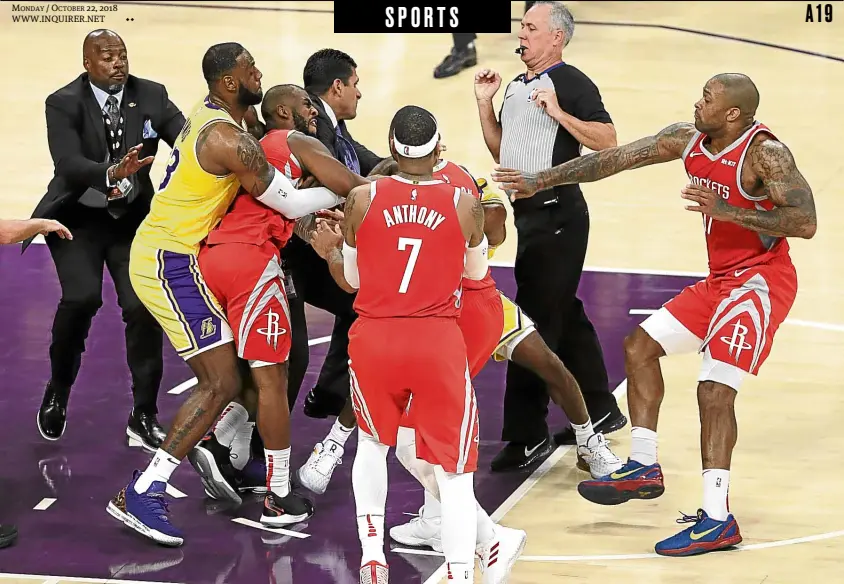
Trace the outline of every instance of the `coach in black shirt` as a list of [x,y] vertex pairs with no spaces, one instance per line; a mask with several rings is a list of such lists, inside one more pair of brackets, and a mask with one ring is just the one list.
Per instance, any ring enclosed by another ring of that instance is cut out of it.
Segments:
[[116,289],[125,325],[126,350],[135,402],[127,426],[127,434],[152,452],[159,447],[165,435],[157,420],[157,398],[163,369],[161,328],[137,298],[128,277],[129,251],[136,229],[147,214],[154,191],[148,173],[161,139],[172,146],[186,119],[170,100],[163,85],[130,75],[126,47],[116,32],[98,29],[88,34],[83,42],[83,62],[86,72],[46,98],[46,118],[49,147],[56,171],[47,192],[34,211],[33,217],[58,219],[72,231],[73,239],[62,239],[51,233],[45,239],[57,270],[62,295],[53,323],[50,351],[51,375],[38,416],[38,429],[47,440],[58,440],[64,432],[70,391],[76,379],[91,322],[102,303],[103,266],[107,267]]
[[[335,315],[335,321],[327,354],[317,384],[309,394],[305,404],[305,413],[316,418],[339,414],[349,395],[348,352],[348,332],[356,316],[353,307],[355,297],[338,287],[331,276],[326,262],[316,254],[309,244],[309,230],[314,224],[307,221],[298,221],[296,232],[298,236],[291,239],[282,251],[285,269],[292,277],[294,292],[290,300],[292,339],[289,378],[289,401],[292,408],[308,365],[308,336],[304,310],[305,302]],[[304,86],[318,112],[316,136],[334,156],[351,170],[363,176],[370,174],[383,161],[391,161],[375,154],[352,138],[345,121],[355,119],[361,94],[358,88],[357,64],[347,53],[333,49],[322,49],[309,57],[304,68],[303,77]]]
[[[522,59],[528,71],[507,84],[498,120],[491,102],[502,81],[497,73],[485,70],[476,75],[475,90],[485,141],[496,162],[505,167],[537,172],[577,157],[583,145],[594,151],[616,146],[616,133],[596,86],[584,73],[562,61],[562,50],[574,32],[574,20],[562,2],[536,2],[524,16],[519,37]],[[538,331],[578,381],[596,432],[609,433],[627,424],[610,391],[600,342],[577,293],[587,247],[589,224],[588,208],[578,185],[569,185],[538,193],[532,198],[515,201],[513,206],[518,242],[514,274],[517,285],[516,303],[535,321]],[[528,370],[508,362],[502,438],[509,443],[492,462],[493,470],[506,470],[526,467],[554,451],[545,419],[549,399],[542,381]],[[556,443],[575,444],[574,431],[569,427],[555,436]]]

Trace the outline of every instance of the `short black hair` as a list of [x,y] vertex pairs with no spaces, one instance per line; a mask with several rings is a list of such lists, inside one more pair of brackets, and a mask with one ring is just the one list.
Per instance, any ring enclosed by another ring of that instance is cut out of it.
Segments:
[[437,131],[437,122],[433,115],[423,108],[409,104],[397,111],[390,125],[390,135],[404,145],[413,146],[419,146],[429,142]]
[[216,81],[233,70],[237,65],[237,58],[247,50],[240,43],[230,42],[217,44],[212,46],[205,52],[202,62],[202,69],[204,78],[209,85]]
[[300,86],[293,84],[283,84],[274,86],[267,90],[263,98],[261,105],[261,114],[265,121],[274,115],[275,110],[279,103],[285,100],[293,94],[297,90],[304,90]]
[[346,86],[357,66],[356,62],[347,53],[334,49],[326,48],[318,51],[310,56],[305,65],[303,73],[303,82],[306,89],[311,93],[318,95],[324,94],[331,86],[335,79],[340,79]]

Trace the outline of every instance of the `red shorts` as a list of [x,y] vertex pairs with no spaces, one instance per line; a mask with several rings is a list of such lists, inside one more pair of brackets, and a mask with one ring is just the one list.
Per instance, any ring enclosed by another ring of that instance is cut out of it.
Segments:
[[284,287],[284,278],[281,268],[278,248],[269,242],[261,246],[238,243],[226,243],[210,246],[202,246],[199,255],[199,267],[205,281],[223,308],[227,319],[231,327],[238,356],[256,365],[284,363],[288,358],[291,346],[289,309]]
[[504,323],[504,312],[500,294],[495,287],[482,290],[463,290],[463,306],[458,321],[458,325],[464,337],[471,379],[481,371],[501,340]]
[[[795,269],[791,261],[786,259],[731,272],[722,276],[711,276],[687,288],[663,306],[677,322],[672,325],[665,316],[656,314],[641,325],[652,337],[660,343],[668,354],[686,352],[694,343],[699,352],[704,352],[707,360],[728,365],[746,373],[756,375],[770,352],[776,331],[786,318],[794,302],[797,291],[797,278]],[[677,327],[678,322],[685,331]]]
[[474,472],[477,468],[479,431],[476,401],[468,370],[465,344],[459,328],[453,319],[432,318],[369,319],[359,317],[350,328],[348,348],[353,405],[359,428],[384,444],[395,447],[398,427],[409,406],[409,424],[416,430],[417,456],[452,473]]

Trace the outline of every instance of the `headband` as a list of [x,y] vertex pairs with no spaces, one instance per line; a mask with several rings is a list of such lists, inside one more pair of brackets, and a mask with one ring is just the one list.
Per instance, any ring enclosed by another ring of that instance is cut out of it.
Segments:
[[440,135],[437,126],[433,136],[427,143],[417,146],[403,145],[395,136],[395,131],[393,137],[394,144],[397,152],[400,155],[407,158],[422,158],[432,153],[439,141]]

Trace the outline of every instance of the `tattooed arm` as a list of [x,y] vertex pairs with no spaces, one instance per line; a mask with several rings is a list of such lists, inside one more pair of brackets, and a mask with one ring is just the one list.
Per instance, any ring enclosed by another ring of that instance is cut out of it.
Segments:
[[356,246],[355,234],[358,227],[363,219],[370,204],[370,186],[367,184],[354,188],[349,194],[346,199],[344,209],[344,215],[345,219],[343,232],[345,241],[348,246],[352,247]]
[[474,248],[481,244],[485,236],[484,230],[485,222],[485,215],[483,206],[480,200],[472,195],[461,193],[457,206],[458,215],[464,235],[470,248]]
[[371,170],[367,178],[372,178],[376,176],[390,176],[398,172],[398,163],[392,158],[385,158]]
[[539,191],[560,185],[594,182],[621,172],[654,164],[680,159],[683,152],[696,131],[693,125],[688,123],[676,123],[664,129],[657,134],[620,146],[585,155],[537,173],[522,172],[514,169],[499,169],[492,173],[492,177],[514,199],[528,197]]
[[816,234],[817,220],[812,190],[808,183],[797,168],[794,158],[788,148],[780,142],[772,139],[768,139],[751,145],[749,149],[747,158],[754,173],[761,182],[768,197],[776,207],[770,211],[763,211],[730,207],[729,220],[737,224],[765,235],[780,237],[797,237],[810,239]]
[[295,221],[294,230],[294,234],[296,235],[305,241],[310,241],[311,235],[316,229],[316,215],[312,213],[300,218]]

